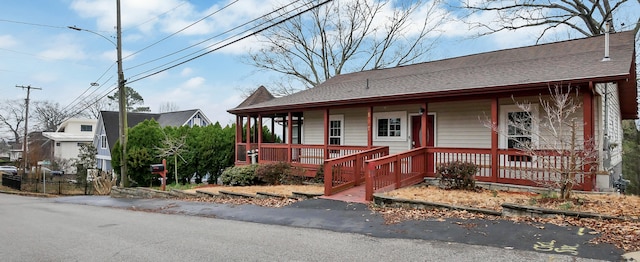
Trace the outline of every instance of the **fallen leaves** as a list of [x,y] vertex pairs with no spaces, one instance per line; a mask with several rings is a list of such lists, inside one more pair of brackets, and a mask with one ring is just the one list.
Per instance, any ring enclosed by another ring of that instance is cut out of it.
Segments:
[[186,200],[201,202],[209,202],[221,204],[238,205],[248,205],[246,204],[268,207],[272,207],[276,208],[283,207],[289,205],[298,201],[297,199],[283,198],[244,198],[222,197],[217,197],[213,198],[209,197],[207,198],[191,198]]

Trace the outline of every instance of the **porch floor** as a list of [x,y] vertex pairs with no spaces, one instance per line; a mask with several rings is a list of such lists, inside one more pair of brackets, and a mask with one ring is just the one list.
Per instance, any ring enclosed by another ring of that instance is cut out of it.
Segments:
[[370,202],[365,200],[365,185],[359,185],[361,186],[354,187],[330,196],[320,196],[319,198],[325,199],[336,200],[345,202],[362,203],[367,204]]

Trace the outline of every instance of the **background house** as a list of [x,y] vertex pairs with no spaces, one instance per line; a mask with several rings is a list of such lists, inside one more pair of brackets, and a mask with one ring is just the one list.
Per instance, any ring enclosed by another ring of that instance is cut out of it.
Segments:
[[[93,138],[93,144],[97,149],[98,153],[96,157],[97,163],[97,168],[107,172],[112,171],[111,160],[111,151],[115,144],[119,138],[119,112],[115,111],[102,111],[97,122],[96,132]],[[144,121],[153,119],[159,123],[161,127],[172,126],[176,127],[181,126],[205,126],[211,124],[211,122],[200,109],[196,109],[161,113],[127,113],[128,127],[132,127]]]
[[76,173],[76,168],[71,163],[73,160],[78,158],[80,146],[83,144],[89,144],[93,142],[94,133],[98,121],[94,119],[87,119],[71,118],[62,123],[55,132],[43,132],[43,136],[51,140],[52,145],[51,147],[52,151],[51,154],[55,160],[56,159],[69,162],[69,164],[62,168],[65,173],[72,174]]
[[[497,51],[404,66],[338,75],[315,87],[287,96],[257,102],[249,100],[228,112],[237,115],[237,126],[245,126],[246,135],[239,127],[236,136],[236,164],[247,164],[249,160],[245,153],[258,149],[260,162],[287,161],[312,171],[324,165],[325,174],[325,194],[332,194],[327,188],[345,189],[364,180],[363,173],[380,180],[373,183],[376,189],[396,186],[397,180],[415,182],[426,176],[435,176],[435,168],[441,164],[458,160],[474,162],[481,167],[475,177],[480,181],[526,185],[536,185],[524,175],[526,170],[537,170],[543,179],[550,177],[549,167],[536,166],[535,161],[521,155],[512,142],[527,140],[544,147],[551,143],[550,134],[544,132],[533,135],[545,123],[533,123],[527,133],[510,133],[509,118],[522,112],[515,103],[533,102],[533,108],[540,108],[539,96],[547,100],[550,87],[570,85],[576,92],[580,108],[573,115],[579,122],[577,139],[583,142],[594,138],[600,154],[597,177],[592,175],[580,177],[580,190],[605,190],[612,186],[611,181],[621,172],[621,146],[622,136],[621,119],[636,119],[638,111],[635,54],[635,34],[629,31],[610,34],[610,45],[605,45],[605,35],[600,36]],[[282,132],[284,145],[263,142],[260,132],[249,131],[256,126],[261,126],[265,119],[280,119],[286,132]],[[364,167],[361,160],[345,160],[338,165],[334,158],[352,156],[356,153],[370,151],[379,148],[383,151],[360,156],[371,163]],[[296,142],[291,134],[297,122],[303,138]],[[502,135],[487,127],[482,119],[486,119],[507,135]],[[549,155],[549,162],[557,161],[563,156]],[[395,172],[401,172],[402,178],[396,180],[393,176]],[[389,154],[396,154],[393,158],[385,157]]]

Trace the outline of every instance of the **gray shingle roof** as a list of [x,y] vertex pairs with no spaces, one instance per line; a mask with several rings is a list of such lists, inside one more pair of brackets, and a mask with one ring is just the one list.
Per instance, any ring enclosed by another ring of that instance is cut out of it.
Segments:
[[250,106],[256,104],[264,102],[269,101],[275,98],[264,86],[260,86],[248,97],[239,105],[237,107],[241,108],[242,107]]
[[169,126],[181,126],[185,124],[198,110],[197,109],[194,109],[190,110],[170,112],[161,113],[159,117],[159,118],[156,119],[158,122],[162,127]]
[[251,105],[241,105],[228,111],[234,113],[303,108],[318,106],[342,105],[362,101],[381,101],[396,97],[432,97],[443,96],[452,92],[466,92],[470,94],[475,90],[491,88],[514,88],[520,86],[558,82],[569,82],[596,79],[609,81],[629,77],[631,65],[634,60],[635,34],[631,31],[610,34],[610,61],[603,62],[604,50],[604,36],[599,36],[519,48],[509,49],[398,67],[358,72],[336,76],[317,86],[294,94]]
[[[176,126],[176,127],[184,125],[199,109],[193,109],[193,110],[159,113],[127,113],[127,117],[128,127],[130,128],[146,120],[155,119],[162,127],[169,126]],[[115,111],[101,111],[101,115],[110,148],[112,149],[118,139],[119,133],[119,112]]]

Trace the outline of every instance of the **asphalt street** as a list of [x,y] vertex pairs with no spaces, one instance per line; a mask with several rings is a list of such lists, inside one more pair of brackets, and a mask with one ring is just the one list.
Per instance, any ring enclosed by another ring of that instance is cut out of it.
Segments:
[[572,227],[562,227],[551,224],[538,226],[502,220],[495,221],[479,220],[438,219],[403,222],[386,226],[382,216],[369,210],[366,205],[321,199],[314,199],[302,201],[280,208],[273,208],[250,205],[234,205],[174,200],[152,199],[120,199],[98,196],[75,196],[58,198],[47,200],[56,203],[79,204],[169,214],[179,214],[293,227],[319,229],[347,233],[353,233],[380,238],[395,239],[413,239],[484,246],[507,250],[531,251],[554,256],[567,256],[575,258],[587,258],[612,261],[619,261],[623,252],[612,245],[606,244],[593,245],[587,242],[597,236],[588,233],[588,229]]

